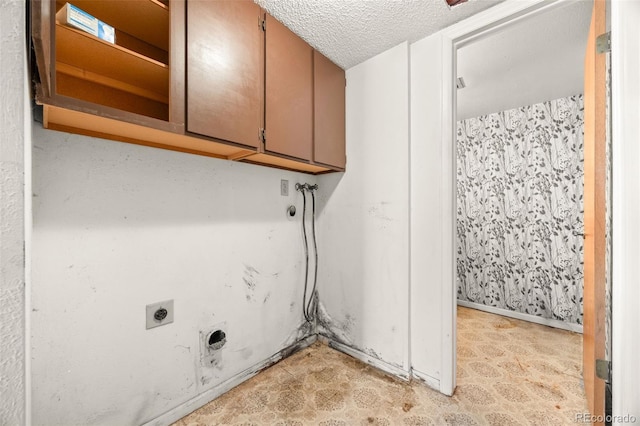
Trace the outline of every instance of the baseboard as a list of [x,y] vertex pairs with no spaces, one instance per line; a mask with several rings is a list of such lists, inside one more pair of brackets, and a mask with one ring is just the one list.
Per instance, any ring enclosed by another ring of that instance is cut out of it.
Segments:
[[313,344],[317,339],[317,335],[314,334],[293,344],[273,355],[267,359],[249,368],[220,384],[202,393],[169,411],[144,424],[144,426],[165,426],[174,423],[188,414],[210,402],[228,391],[244,382],[283,359]]
[[419,371],[412,369],[412,378],[421,383],[422,383],[428,387],[440,392],[440,380]]
[[508,317],[521,320],[535,323],[565,330],[583,334],[583,325],[568,323],[559,320],[543,318],[533,315],[512,311],[505,309],[489,306],[473,302],[458,300],[457,303],[460,306],[479,310]]
[[399,367],[388,363],[344,344],[339,342],[337,342],[322,335],[318,335],[318,340],[332,348],[344,353],[369,365],[385,373],[407,382],[410,380],[410,373]]

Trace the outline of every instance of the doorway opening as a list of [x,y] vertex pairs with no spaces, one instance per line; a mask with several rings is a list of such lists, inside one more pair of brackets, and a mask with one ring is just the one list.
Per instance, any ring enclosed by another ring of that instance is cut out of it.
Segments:
[[454,68],[459,85],[454,85],[455,203],[454,236],[457,313],[457,381],[462,390],[472,383],[497,399],[519,403],[521,416],[531,421],[541,413],[540,408],[547,404],[560,423],[574,420],[576,414],[586,412],[586,403],[582,386],[582,350],[584,209],[583,204],[584,58],[591,14],[591,2],[566,2],[488,30],[479,35],[454,43]]

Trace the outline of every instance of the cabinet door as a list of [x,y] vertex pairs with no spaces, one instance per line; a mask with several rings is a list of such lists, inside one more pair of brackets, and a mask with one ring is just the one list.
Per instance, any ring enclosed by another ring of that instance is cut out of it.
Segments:
[[314,161],[320,163],[344,169],[346,163],[345,148],[345,71],[318,52],[314,50]]
[[266,135],[265,150],[305,160],[311,160],[312,152],[313,89],[312,48],[305,42],[283,25],[267,14],[266,29],[266,88],[265,125]]
[[264,35],[260,24],[261,16],[261,9],[250,0],[240,1],[188,1],[187,6],[187,131],[222,140],[253,147],[259,147],[259,131],[262,126],[263,110],[263,87],[264,63],[262,55]]

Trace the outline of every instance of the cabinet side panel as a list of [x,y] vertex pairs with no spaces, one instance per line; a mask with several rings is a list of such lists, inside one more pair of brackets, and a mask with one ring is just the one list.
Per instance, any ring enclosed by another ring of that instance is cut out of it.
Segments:
[[186,52],[186,13],[184,0],[171,0],[170,16],[169,67],[170,78],[169,79],[169,120],[182,128],[181,134],[184,132],[186,103],[185,100],[185,82],[186,66],[185,62]]
[[187,125],[188,131],[253,147],[258,147],[259,128],[262,122],[262,84],[263,64],[260,60],[263,43],[262,31],[259,26],[260,8],[250,1],[217,2],[196,1],[187,3]]
[[266,37],[266,103],[265,112],[266,140],[265,147],[267,151],[278,153],[305,160],[310,160],[312,152],[313,86],[312,49],[309,45],[272,17],[267,14]]
[[344,168],[346,163],[345,152],[345,71],[318,52],[314,51],[314,161],[321,163]]
[[51,78],[51,57],[52,51],[51,47],[53,34],[51,29],[52,11],[52,3],[48,0],[35,0],[30,4],[31,10],[31,34],[37,67],[39,72],[41,95],[45,98],[50,97],[53,92]]

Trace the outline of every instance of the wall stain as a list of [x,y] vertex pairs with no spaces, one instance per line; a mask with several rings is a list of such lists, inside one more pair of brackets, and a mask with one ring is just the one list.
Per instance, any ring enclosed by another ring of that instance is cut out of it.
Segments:
[[251,275],[260,275],[260,272],[252,266],[248,265],[245,264],[245,272],[246,272]]
[[352,314],[347,313],[343,322],[341,323],[342,329],[345,333],[351,333],[352,330],[355,324],[355,319],[350,315]]
[[347,321],[341,322],[333,320],[326,310],[323,304],[320,301],[317,305],[317,311],[316,318],[318,329],[318,334],[323,335],[323,336],[342,344],[352,347],[353,345],[353,341],[352,330],[356,323],[354,318],[349,315],[349,320]]
[[180,348],[185,349],[190,353],[191,353],[191,349],[190,346],[176,345],[175,344],[174,348]]
[[255,291],[257,286],[257,279],[260,274],[260,272],[251,266],[244,264],[245,269],[243,278],[242,278],[244,282],[248,292],[251,293],[246,296],[247,301],[252,301],[253,299],[252,295]]
[[[110,423],[109,418],[113,422],[113,418],[118,416],[120,412],[119,408],[112,405],[95,413],[86,418],[85,422],[88,424]],[[136,411],[135,418],[140,418],[143,413],[148,406],[149,400],[145,399],[143,402],[144,406],[140,406],[140,408]]]
[[252,277],[245,277],[247,276],[243,277],[243,280],[248,289],[252,291],[255,290],[256,284],[251,278]]
[[364,352],[368,355],[378,360],[383,361],[379,354],[375,351],[373,349],[367,348]]
[[315,333],[313,324],[308,322],[304,321],[289,335],[284,344],[285,348],[278,352],[280,359],[284,359],[308,346],[304,340]]
[[265,297],[264,296],[263,304],[267,304],[265,303],[270,299],[271,293],[269,293],[271,292],[267,293]]
[[239,353],[240,358],[244,359],[242,360],[246,360],[249,359],[253,354],[253,350],[249,347],[247,347],[242,349],[234,351],[235,353]]
[[370,207],[367,211],[369,215],[382,220],[387,221],[391,221],[395,220],[391,218],[386,215],[382,210],[381,206],[383,206],[390,203],[387,202],[383,202],[379,203],[381,207],[379,207],[378,206],[374,206]]
[[349,347],[357,351],[365,354],[377,360],[400,369],[404,369],[403,365],[385,360],[374,350],[370,348],[363,348],[353,343],[353,330],[357,324],[357,320],[350,314],[346,314],[344,321],[337,321],[331,318],[323,304],[319,301],[316,318],[317,322],[317,333],[332,341]]
[[285,348],[278,352],[280,359],[285,359],[297,352],[298,352],[308,346],[302,341],[296,343]]

